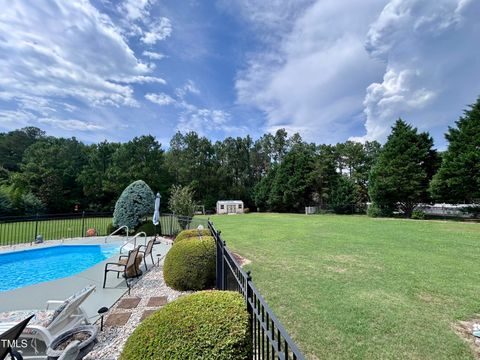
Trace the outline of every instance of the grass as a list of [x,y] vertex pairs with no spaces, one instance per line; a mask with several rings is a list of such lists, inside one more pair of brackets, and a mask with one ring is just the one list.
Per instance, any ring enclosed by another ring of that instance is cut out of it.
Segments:
[[72,219],[65,219],[38,221],[37,226],[35,221],[31,221],[8,223],[0,223],[0,245],[5,245],[31,242],[35,240],[35,234],[41,234],[45,240],[68,238],[85,236],[84,232],[90,228],[95,228],[98,235],[106,235],[108,224],[112,221],[111,217],[86,218],[82,221],[80,217]]
[[235,216],[215,216],[211,218],[231,249],[252,261],[246,268],[252,270],[253,280],[308,359],[470,359],[474,357],[468,345],[453,331],[456,321],[473,318],[480,310],[480,282],[479,271],[480,249],[480,224],[453,222],[405,220],[395,219],[374,219],[362,216],[267,214],[250,214]]

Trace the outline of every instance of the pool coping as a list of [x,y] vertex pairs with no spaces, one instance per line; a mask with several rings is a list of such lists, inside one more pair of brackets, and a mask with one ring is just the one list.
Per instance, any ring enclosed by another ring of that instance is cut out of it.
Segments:
[[[98,319],[98,309],[104,306],[108,308],[112,307],[128,290],[124,278],[117,279],[114,273],[108,275],[106,289],[102,288],[103,283],[104,267],[107,262],[117,261],[119,253],[112,256],[79,273],[63,278],[31,285],[20,288],[0,292],[0,312],[18,310],[45,309],[47,300],[63,300],[85,287],[91,285],[96,285],[96,290],[86,300],[82,306],[92,323]],[[16,246],[22,250],[12,250],[0,249],[0,253],[22,251],[37,248],[42,248],[61,245],[99,245],[104,244],[104,237],[96,237],[92,238],[80,238],[50,241],[37,245]],[[169,246],[165,244],[155,245],[153,253],[156,260],[156,253],[161,253],[165,254],[168,250]],[[116,244],[121,245],[125,242],[122,237],[116,237],[109,240],[107,244]],[[151,266],[149,259],[147,259],[148,265]],[[142,261],[142,271],[145,264]]]

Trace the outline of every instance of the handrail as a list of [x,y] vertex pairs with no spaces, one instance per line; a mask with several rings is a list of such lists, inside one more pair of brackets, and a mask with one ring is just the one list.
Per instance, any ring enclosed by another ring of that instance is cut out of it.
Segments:
[[140,232],[136,234],[129,240],[125,241],[125,242],[120,248],[120,253],[121,253],[123,249],[127,244],[132,242],[132,239],[134,242],[134,248],[136,248],[136,244],[137,238],[138,237],[142,235],[143,235],[144,239],[144,244],[146,247],[146,242],[147,236],[145,232]]
[[127,239],[126,241],[128,242],[128,238],[129,230],[128,226],[124,225],[114,231],[112,233],[105,237],[105,241],[103,242],[107,243],[107,239],[109,238],[118,232],[123,229],[126,229]]

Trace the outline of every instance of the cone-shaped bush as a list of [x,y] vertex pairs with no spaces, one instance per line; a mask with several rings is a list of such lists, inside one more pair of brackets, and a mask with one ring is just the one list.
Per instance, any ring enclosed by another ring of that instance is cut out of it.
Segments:
[[215,280],[216,255],[215,250],[215,245],[213,237],[208,236],[200,239],[195,237],[185,239],[180,242],[175,242],[173,246],[166,255],[163,268],[165,281],[168,286],[174,289],[182,291],[191,290],[203,290],[213,287]]
[[167,305],[147,318],[139,325],[128,339],[119,360],[139,360],[182,359],[209,360],[213,359],[222,360],[242,360],[251,359],[251,344],[249,330],[249,317],[243,297],[236,292],[224,291],[204,291],[185,296]]
[[149,186],[142,180],[138,180],[126,187],[119,198],[115,206],[113,217],[113,225],[117,227],[126,225],[130,229],[134,229],[140,222],[143,217],[153,214],[155,197],[153,192]]

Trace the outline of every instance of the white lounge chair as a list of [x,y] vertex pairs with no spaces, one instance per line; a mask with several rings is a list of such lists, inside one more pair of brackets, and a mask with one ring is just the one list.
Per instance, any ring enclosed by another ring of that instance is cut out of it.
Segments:
[[[28,325],[22,333],[22,338],[33,338],[41,340],[48,347],[56,336],[81,324],[88,324],[88,318],[85,312],[80,306],[95,289],[95,286],[91,285],[71,296],[68,299],[59,301],[55,300],[51,300],[47,302],[47,306],[45,310],[20,310],[0,313],[0,333],[13,326],[30,315],[36,315],[30,321]],[[56,310],[48,308],[57,304]]]

